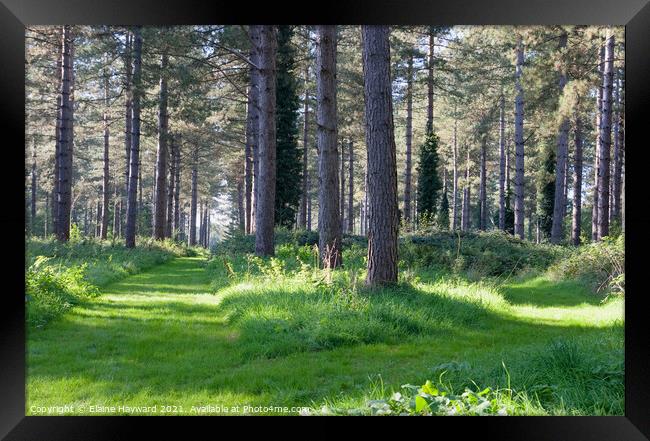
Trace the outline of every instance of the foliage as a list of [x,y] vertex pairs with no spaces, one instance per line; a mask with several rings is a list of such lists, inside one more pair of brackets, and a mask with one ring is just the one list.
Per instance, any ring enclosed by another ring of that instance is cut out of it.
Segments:
[[438,211],[437,220],[437,224],[440,229],[444,231],[449,229],[450,222],[449,209],[449,201],[447,196],[447,192],[445,190],[442,197],[440,207]]
[[572,250],[569,256],[557,262],[549,268],[549,273],[557,279],[577,279],[583,282],[595,292],[603,292],[625,294],[625,253],[624,246],[625,236],[621,235],[615,238],[605,237],[602,241],[581,246]]
[[538,245],[521,240],[501,231],[495,231],[474,233],[454,232],[447,233],[441,232],[425,236],[411,235],[404,238],[400,247],[400,266],[405,267],[434,267],[440,270],[461,273],[469,272],[473,277],[500,276],[506,277],[526,268],[544,269],[564,252],[562,247],[547,245]]
[[442,187],[442,185],[438,170],[439,165],[438,146],[440,141],[438,136],[432,132],[428,132],[425,141],[420,148],[417,169],[418,174],[417,189],[417,202],[418,217],[427,214],[432,217],[436,212],[436,205],[438,201],[438,194]]
[[276,225],[290,228],[294,225],[301,193],[302,171],[302,153],[298,148],[298,110],[300,102],[297,90],[297,82],[295,68],[297,53],[291,40],[294,33],[293,26],[278,26],[278,35],[276,110],[277,143],[276,162],[276,178],[275,221]]

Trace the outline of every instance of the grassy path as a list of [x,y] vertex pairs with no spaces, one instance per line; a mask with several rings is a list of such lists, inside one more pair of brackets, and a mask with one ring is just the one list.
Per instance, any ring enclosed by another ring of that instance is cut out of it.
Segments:
[[[500,359],[515,362],[526,348],[547,344],[550,339],[570,335],[598,340],[613,335],[609,320],[592,316],[602,307],[585,301],[584,294],[573,293],[570,287],[547,287],[534,282],[510,287],[503,295],[514,308],[506,315],[490,314],[477,326],[447,334],[440,332],[389,343],[361,344],[311,352],[297,352],[270,358],[260,356],[265,341],[251,338],[250,331],[229,323],[219,303],[233,288],[212,293],[203,258],[182,257],[105,287],[101,297],[79,306],[44,329],[32,332],[28,339],[27,415],[58,414],[57,410],[45,410],[50,406],[70,406],[63,414],[194,414],[217,413],[225,407],[240,406],[233,411],[246,412],[245,406],[308,406],[328,398],[350,400],[360,404],[369,385],[369,378],[380,374],[387,387],[424,380],[430,376],[432,366],[454,360],[470,360],[473,365],[500,366]],[[555,302],[544,300],[536,304],[531,298],[541,299],[554,289],[564,289]],[[234,289],[260,289],[244,283]],[[611,311],[604,309],[602,314],[612,316]],[[279,334],[272,339],[290,338]]]

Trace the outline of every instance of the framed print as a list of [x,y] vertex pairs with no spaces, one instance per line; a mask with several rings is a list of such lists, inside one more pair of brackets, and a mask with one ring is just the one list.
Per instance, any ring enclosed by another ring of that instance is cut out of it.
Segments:
[[[644,0],[493,3],[372,2],[325,6],[316,14],[295,6],[224,3],[87,2],[6,0],[1,8],[4,100],[6,182],[23,180],[23,194],[10,185],[2,218],[6,241],[6,290],[2,336],[2,435],[9,439],[123,439],[136,427],[168,436],[187,427],[166,416],[291,416],[372,417],[381,424],[402,422],[385,416],[446,416],[430,426],[473,437],[537,440],[644,440],[650,436],[648,334],[643,285],[646,233],[643,131],[648,99],[650,6]],[[194,417],[188,425],[214,430],[213,421]]]

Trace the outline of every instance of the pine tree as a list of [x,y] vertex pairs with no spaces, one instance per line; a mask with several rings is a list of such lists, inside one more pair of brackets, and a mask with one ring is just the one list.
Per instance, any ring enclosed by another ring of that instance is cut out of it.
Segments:
[[436,211],[436,205],[439,192],[442,188],[442,184],[438,172],[439,159],[438,152],[439,138],[435,133],[429,132],[426,137],[424,144],[420,147],[417,170],[418,171],[417,198],[418,202],[417,207],[418,216],[421,220],[434,218]]
[[438,227],[442,230],[448,230],[450,221],[449,212],[449,202],[446,191],[443,191],[440,207],[438,211],[437,218],[437,223]]
[[277,62],[276,118],[277,130],[275,220],[276,225],[286,226],[290,228],[294,226],[300,201],[302,176],[302,154],[298,147],[298,137],[299,133],[298,120],[298,110],[300,102],[297,92],[297,80],[294,73],[296,52],[291,43],[291,39],[294,32],[292,26],[279,26],[277,34],[278,47]]

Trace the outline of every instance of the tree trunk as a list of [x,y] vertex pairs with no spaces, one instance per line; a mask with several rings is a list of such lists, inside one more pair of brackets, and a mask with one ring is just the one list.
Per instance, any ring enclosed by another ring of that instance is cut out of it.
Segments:
[[61,64],[62,77],[60,93],[61,98],[59,144],[59,171],[57,205],[57,238],[62,241],[69,241],[71,208],[72,202],[72,162],[73,148],[72,143],[73,117],[71,93],[73,86],[73,61],[72,54],[74,42],[74,38],[70,25],[64,25],[62,35],[62,60]]
[[244,201],[245,197],[244,192],[244,183],[242,179],[239,179],[237,183],[237,195],[238,213],[239,229],[245,232],[246,220],[246,215],[244,205]]
[[479,230],[485,231],[487,227],[487,214],[486,179],[486,135],[483,135],[481,143],[480,160],[479,206]]
[[[253,157],[253,176],[252,195],[250,233],[254,232],[256,228],[257,206],[257,199],[259,183],[259,154],[260,132],[260,118],[261,110],[260,105],[261,83],[261,74],[258,68],[252,67],[250,73],[251,79],[250,87],[251,109],[251,149]],[[255,66],[261,67],[261,58],[260,49],[261,39],[260,26],[250,25],[251,51],[251,60]]]
[[259,165],[259,184],[256,189],[256,230],[255,253],[260,256],[270,256],[274,254],[275,195],[276,173],[276,61],[277,45],[276,28],[272,26],[260,26],[260,81],[259,106],[260,110],[259,121],[259,143],[258,147]]
[[[457,211],[458,205],[458,161],[457,138],[457,120],[454,116],[453,148],[452,152],[453,168],[453,178],[452,211],[452,229],[455,230],[458,228],[458,215]],[[456,114],[456,104],[454,107],[454,114]]]
[[137,218],[137,196],[138,180],[140,172],[139,167],[140,139],[140,101],[143,94],[141,80],[142,42],[141,27],[137,26],[134,30],[134,52],[133,75],[133,90],[131,128],[131,143],[129,170],[129,184],[127,206],[127,218],[125,236],[126,247],[131,248],[135,247],[136,224]]
[[616,108],[613,118],[614,145],[613,152],[613,161],[612,188],[612,195],[611,220],[620,220],[621,192],[621,172],[622,168],[621,153],[621,123],[622,107],[621,102],[622,76],[622,69],[618,71],[618,79],[614,87],[614,101]]
[[133,96],[133,70],[132,62],[133,38],[132,33],[127,30],[125,38],[125,58],[124,62],[125,66],[125,133],[124,141],[125,151],[125,165],[124,190],[120,212],[120,232],[125,234],[126,224],[126,219],[121,218],[127,214],[124,208],[128,206],[130,161],[132,134],[132,118]]
[[101,201],[98,199],[97,201],[95,222],[94,235],[95,237],[99,238],[101,233],[102,213],[102,208]]
[[597,104],[596,121],[596,129],[597,133],[595,147],[594,179],[593,194],[592,219],[592,241],[598,241],[598,211],[599,205],[598,201],[599,197],[599,179],[600,168],[599,164],[600,160],[600,140],[601,132],[600,128],[602,109],[602,107],[604,71],[605,57],[605,46],[603,43],[600,48],[600,56],[598,69],[599,75],[599,84],[596,103]]
[[465,177],[465,181],[463,191],[462,209],[461,216],[461,231],[465,232],[469,231],[471,225],[470,218],[470,200],[471,196],[470,187],[470,151],[469,146],[467,146],[466,167]]
[[428,76],[427,79],[427,124],[426,129],[428,133],[433,131],[433,109],[434,87],[434,77],[433,73],[434,67],[435,39],[433,28],[430,28],[429,33],[429,49],[427,69]]
[[175,180],[176,156],[176,150],[177,148],[174,136],[169,132],[169,164],[168,168],[169,170],[167,186],[167,194],[166,198],[167,204],[166,211],[165,234],[165,238],[172,238],[173,234],[174,208]]
[[515,218],[514,224],[515,235],[524,240],[524,143],[523,132],[524,110],[523,88],[521,82],[522,68],[524,60],[524,51],[522,37],[520,36],[517,43],[517,55],[515,79],[516,82],[515,117]]
[[505,232],[505,191],[506,169],[505,142],[505,98],[503,93],[500,98],[499,132],[500,160],[499,165],[500,169],[499,180],[499,229]]
[[368,264],[366,284],[371,286],[398,282],[398,221],[396,151],[394,132],[390,69],[389,26],[367,26],[363,25],[362,29],[364,86],[365,98],[366,134],[368,169],[369,228],[368,235]]
[[599,127],[600,131],[599,177],[598,178],[598,231],[597,240],[609,235],[609,200],[610,162],[612,111],[613,64],[614,52],[614,35],[608,30],[605,53],[605,64],[603,74],[603,87],[602,108]]
[[345,218],[345,157],[345,150],[344,143],[345,142],[341,141],[340,171],[340,185],[341,183],[340,191],[340,216],[342,225],[341,230],[344,234],[346,225]]
[[[34,236],[36,213],[36,206],[37,184],[37,177],[36,154],[36,143],[34,139],[32,149],[32,155],[31,178],[31,186],[30,209],[30,234]],[[46,206],[46,212],[47,210],[47,204]]]
[[196,245],[197,202],[198,184],[198,147],[194,145],[193,156],[193,160],[191,176],[191,201],[190,216],[189,227],[190,231],[189,236],[189,242],[190,246]]
[[166,73],[168,58],[166,54],[162,54],[160,64],[160,84],[158,122],[158,144],[156,162],[155,203],[153,228],[154,232],[154,238],[160,240],[165,239],[165,232],[167,200],[167,171],[168,143],[168,116],[167,111],[168,95]]
[[307,228],[307,203],[309,188],[308,151],[308,139],[309,117],[309,96],[308,92],[309,76],[309,64],[305,64],[304,81],[304,104],[303,139],[303,167],[302,174],[303,178],[302,185],[302,189],[299,224],[300,228]]
[[181,140],[180,136],[176,136],[174,144],[175,147],[174,152],[174,177],[175,181],[174,186],[174,209],[173,232],[175,240],[179,240],[179,235],[182,230],[182,226],[180,224],[180,169],[181,165],[180,158]]
[[576,111],[575,121],[574,144],[575,142],[574,165],[573,194],[572,227],[572,244],[576,246],[580,245],[581,225],[582,186],[582,168],[583,154],[582,123],[579,115]]
[[[253,197],[253,180],[254,170],[253,153],[256,149],[257,140],[256,135],[258,131],[256,125],[259,121],[256,117],[258,111],[256,107],[258,98],[256,80],[257,82],[257,70],[254,66],[250,66],[249,71],[249,82],[247,102],[247,112],[246,135],[244,171],[245,201],[245,234],[251,234],[252,230],[252,217],[253,211],[252,207]],[[250,53],[250,58],[254,63],[258,62],[256,47],[252,47]],[[251,34],[254,27],[255,26],[251,26]]]
[[[566,116],[561,119],[557,144],[555,179],[555,185],[552,226],[550,239],[552,243],[557,244],[562,241],[564,234],[564,218],[566,210],[566,204],[564,195],[568,150],[569,119]],[[563,94],[567,82],[567,77],[565,68],[560,66],[559,92],[560,98]],[[557,50],[561,53],[566,46],[567,42],[567,32],[562,32]]]
[[349,160],[348,167],[349,165],[348,186],[348,219],[347,217],[348,225],[347,230],[349,234],[354,234],[354,210],[353,206],[354,202],[354,154],[353,141],[349,139]]
[[407,67],[407,84],[406,95],[407,105],[406,128],[406,160],[405,169],[404,192],[404,220],[407,227],[410,227],[411,219],[412,166],[412,126],[413,104],[413,56],[412,52],[409,56]]
[[319,260],[325,268],[333,268],[341,265],[341,254],[342,226],[340,204],[340,197],[337,142],[337,108],[336,85],[336,56],[337,44],[336,37],[337,31],[336,26],[323,25],[317,28],[316,68],[317,82],[317,144],[319,156],[319,213],[318,218],[319,240]]
[[[52,197],[50,201],[52,207],[46,205],[46,210],[51,207],[52,216],[52,233],[58,236],[58,203],[59,185],[60,163],[60,140],[61,122],[62,100],[62,96],[59,92],[57,95],[57,106],[56,111],[57,113],[55,127],[55,144],[54,167],[53,184]],[[57,90],[62,90],[63,72],[62,64],[64,51],[63,40],[63,27],[58,31],[59,45],[59,53],[57,59],[56,69],[57,73]]]
[[107,238],[109,215],[108,217],[110,203],[109,168],[109,163],[110,159],[109,154],[109,141],[110,137],[108,116],[109,106],[109,80],[108,73],[105,69],[104,74],[104,102],[105,108],[103,116],[104,132],[104,146],[103,169],[102,196],[102,221],[100,235],[101,239],[104,240]]

